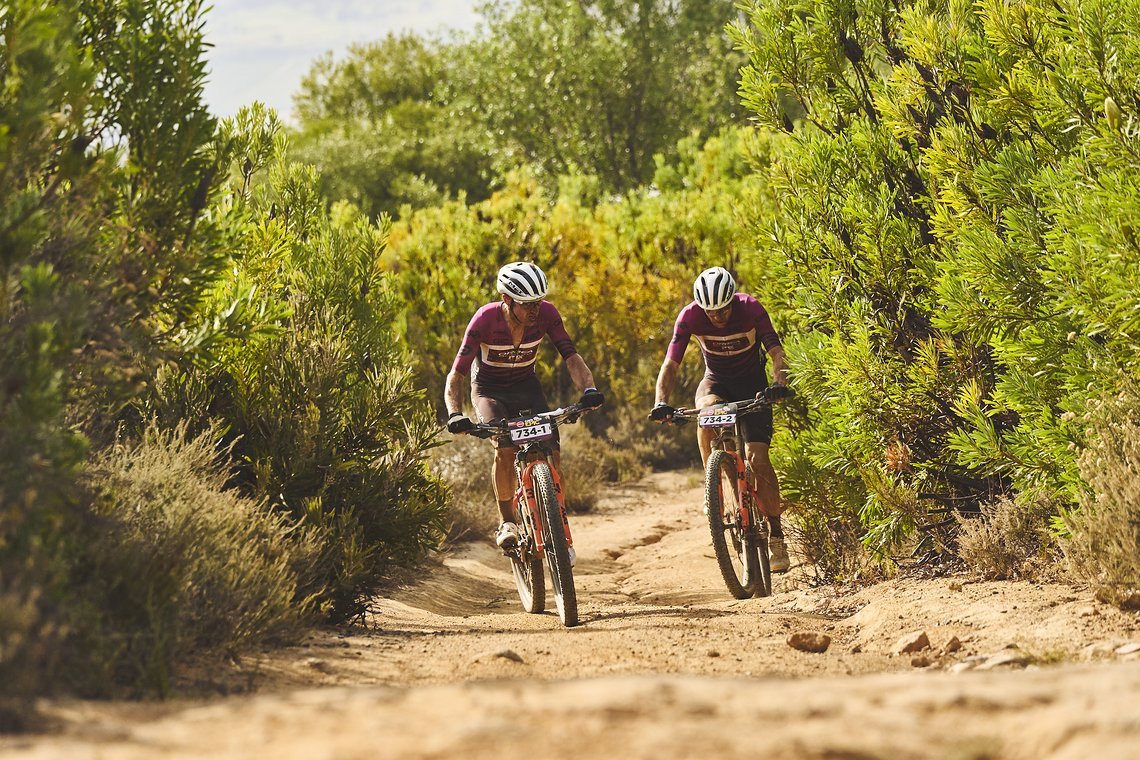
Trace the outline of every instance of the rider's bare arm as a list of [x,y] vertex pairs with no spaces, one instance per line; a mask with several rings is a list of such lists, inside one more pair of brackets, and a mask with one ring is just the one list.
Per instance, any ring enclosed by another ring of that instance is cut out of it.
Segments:
[[595,382],[591,371],[582,358],[580,354],[575,353],[565,358],[565,363],[572,380],[579,389],[583,391],[588,388],[596,388]]
[[463,404],[463,394],[464,376],[453,368],[447,375],[445,389],[445,404],[447,408],[448,416],[462,412]]
[[767,352],[772,361],[772,383],[780,385],[787,385],[787,371],[786,356],[782,346],[776,345],[769,349]]
[[667,357],[663,362],[659,372],[656,384],[655,399],[656,404],[667,403],[670,396],[676,384],[680,365],[672,359]]

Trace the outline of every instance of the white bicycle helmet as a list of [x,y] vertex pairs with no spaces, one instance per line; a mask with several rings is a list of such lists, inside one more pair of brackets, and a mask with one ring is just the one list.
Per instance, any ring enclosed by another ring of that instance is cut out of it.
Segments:
[[736,284],[734,279],[728,271],[722,267],[717,266],[705,270],[696,278],[693,288],[694,298],[698,305],[705,310],[714,311],[725,307],[731,302],[736,291]]
[[502,267],[499,271],[497,277],[497,289],[499,293],[506,294],[516,301],[523,302],[537,301],[546,298],[548,288],[546,276],[539,267],[528,262],[512,262]]

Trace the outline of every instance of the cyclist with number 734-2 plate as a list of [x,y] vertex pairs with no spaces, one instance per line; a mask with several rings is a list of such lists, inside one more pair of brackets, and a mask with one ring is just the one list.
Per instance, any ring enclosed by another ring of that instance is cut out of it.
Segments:
[[[539,345],[548,336],[562,357],[572,380],[583,393],[579,403],[587,407],[602,406],[604,395],[597,389],[591,371],[577,351],[563,324],[560,313],[546,298],[548,290],[547,278],[540,268],[530,262],[513,262],[502,267],[498,272],[496,285],[501,299],[485,305],[476,312],[466,330],[462,343],[446,380],[445,403],[449,415],[448,430],[454,434],[471,432],[474,427],[472,420],[462,413],[463,377],[470,374],[472,403],[481,424],[522,414],[550,411],[543,390],[534,371]],[[493,485],[502,522],[495,538],[500,548],[509,549],[519,540],[512,503],[515,486],[514,457],[516,449],[496,441],[496,456],[493,467]],[[559,470],[557,431],[554,432],[554,469]]]
[[[694,283],[694,301],[682,309],[676,320],[673,335],[657,379],[655,405],[649,417],[658,422],[667,422],[676,410],[666,403],[676,384],[680,365],[691,337],[695,337],[700,345],[707,370],[696,392],[696,408],[702,408],[723,402],[735,402],[763,395],[772,402],[789,396],[785,352],[765,308],[753,296],[737,292],[734,277],[723,267],[713,267],[702,272]],[[773,427],[771,406],[741,417],[745,435],[747,460],[755,477],[754,486],[770,528],[769,548],[771,571],[786,572],[790,566],[780,519],[784,507],[780,498],[778,478],[768,456]],[[698,442],[703,462],[707,466],[715,430],[701,426],[698,430]],[[773,386],[767,387],[764,351],[772,359]]]

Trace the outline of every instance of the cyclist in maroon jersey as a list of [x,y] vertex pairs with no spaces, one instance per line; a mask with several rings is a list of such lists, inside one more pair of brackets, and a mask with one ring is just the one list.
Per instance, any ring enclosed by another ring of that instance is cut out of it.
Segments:
[[[537,413],[550,410],[535,372],[535,363],[539,346],[544,338],[549,337],[562,357],[572,380],[583,393],[579,403],[592,407],[600,406],[605,398],[597,388],[591,371],[576,350],[554,305],[545,300],[548,291],[546,276],[536,265],[525,262],[513,262],[501,268],[496,276],[500,300],[484,305],[473,315],[446,380],[445,403],[449,415],[448,430],[455,434],[469,432],[475,425],[462,411],[462,377],[470,374],[471,401],[480,422],[485,423],[517,415],[526,410]],[[496,454],[493,469],[493,485],[502,521],[495,540],[500,547],[507,548],[519,538],[511,501],[515,486],[514,464],[515,448],[495,442]],[[559,469],[558,437],[554,441],[554,468]]]
[[[674,332],[657,380],[655,402],[650,418],[660,422],[667,421],[675,410],[666,403],[675,386],[680,365],[691,337],[697,338],[706,366],[706,372],[696,392],[695,408],[759,397],[761,393],[773,401],[788,397],[786,359],[780,340],[764,307],[751,295],[736,292],[736,284],[731,274],[721,266],[702,271],[694,283],[694,301],[681,310],[675,322]],[[773,431],[772,410],[768,407],[741,418],[746,444],[746,456],[754,474],[757,493],[770,527],[769,549],[771,570],[784,573],[790,567],[780,516],[785,508],[780,498],[778,479],[769,457],[769,448]],[[714,435],[713,429],[698,428],[698,443],[703,462],[707,464]],[[768,387],[765,353],[772,359],[773,385]]]

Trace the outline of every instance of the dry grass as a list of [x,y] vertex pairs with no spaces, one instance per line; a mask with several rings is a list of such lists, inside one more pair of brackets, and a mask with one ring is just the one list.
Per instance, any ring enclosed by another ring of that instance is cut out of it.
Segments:
[[173,664],[196,654],[240,651],[269,639],[287,639],[299,633],[313,620],[310,601],[299,597],[299,589],[312,582],[305,577],[320,552],[316,539],[261,503],[246,499],[226,487],[225,454],[214,448],[219,432],[212,427],[197,437],[187,438],[183,427],[168,432],[149,426],[140,440],[126,441],[111,447],[94,461],[84,483],[104,524],[98,539],[86,546],[86,560],[92,569],[83,629],[102,632],[86,640],[87,675],[89,690],[99,691],[105,668],[127,683],[142,683],[165,693]]
[[857,520],[845,520],[826,516],[822,511],[793,509],[785,514],[783,522],[784,529],[791,543],[805,562],[805,571],[811,574],[811,582],[816,585],[826,585],[838,582],[851,583],[866,583],[881,579],[883,575],[882,569],[871,558],[861,540],[861,529]]
[[1101,600],[1129,609],[1140,609],[1140,425],[1137,421],[1137,402],[1111,404],[1112,412],[1108,420],[1096,426],[1099,434],[1079,461],[1080,472],[1092,491],[1082,502],[1081,508],[1065,518],[1071,536],[1061,544],[1073,574],[1089,583]]
[[989,580],[1020,579],[1043,579],[1052,573],[1054,543],[1048,531],[1048,521],[1057,511],[1055,507],[1042,501],[1029,501],[1022,503],[1009,498],[981,506],[981,516],[969,518],[959,515],[958,555],[971,570]]
[[494,451],[489,442],[467,435],[459,435],[451,438],[450,442],[431,451],[429,457],[429,468],[448,485],[451,495],[447,541],[466,540],[490,534],[498,523],[498,514],[495,507],[491,478]]

